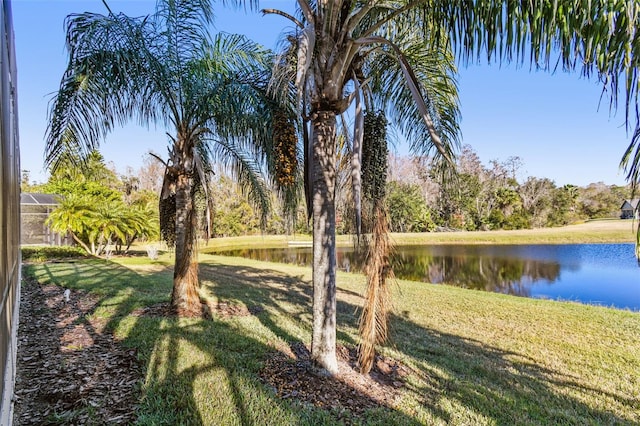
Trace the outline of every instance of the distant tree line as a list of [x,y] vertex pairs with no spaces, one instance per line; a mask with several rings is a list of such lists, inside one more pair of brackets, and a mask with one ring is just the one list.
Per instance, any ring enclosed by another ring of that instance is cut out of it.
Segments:
[[[456,161],[457,173],[442,173],[428,159],[400,157],[391,157],[389,186],[397,201],[389,203],[390,214],[397,219],[391,221],[394,232],[407,232],[442,228],[472,230],[521,229],[560,226],[590,219],[619,217],[621,203],[632,193],[628,186],[607,185],[601,182],[582,187],[570,184],[558,186],[548,178],[533,177],[519,178],[523,163],[519,157],[510,157],[504,161],[491,160],[486,166],[469,146],[464,146]],[[417,229],[411,227],[415,224]]]
[[[493,160],[487,165],[483,164],[475,151],[467,144],[456,159],[456,171],[444,170],[427,158],[406,157],[390,155],[387,185],[388,200],[391,232],[430,232],[440,230],[473,230],[524,229],[560,226],[591,219],[620,217],[620,207],[624,199],[631,196],[630,186],[607,185],[601,182],[592,183],[584,187],[569,184],[558,187],[550,178],[529,177],[521,178],[522,160],[518,157],[510,157],[504,161]],[[353,233],[354,227],[350,195],[344,188],[348,185],[338,185],[338,233]]]
[[[630,187],[610,185],[599,182],[583,187],[572,185],[558,186],[548,178],[529,177],[518,179],[523,163],[519,157],[510,157],[504,161],[492,160],[485,166],[471,147],[465,146],[457,159],[457,174],[442,175],[428,159],[397,156],[390,156],[387,184],[387,201],[392,232],[431,232],[439,230],[476,230],[521,229],[560,226],[591,219],[619,217],[622,201],[630,196]],[[96,151],[83,169],[61,168],[44,184],[29,184],[29,171],[23,171],[23,192],[57,193],[71,200],[62,204],[68,209],[75,209],[75,216],[94,216],[80,222],[68,210],[65,217],[60,210],[52,220],[58,228],[85,229],[91,220],[104,230],[81,233],[80,239],[90,248],[93,240],[94,251],[104,250],[104,243],[117,244],[118,250],[125,250],[134,240],[158,239],[158,198],[162,183],[163,165],[150,156],[137,171],[130,168],[121,177],[106,166],[102,157]],[[220,167],[213,176],[209,186],[213,207],[210,226],[212,238],[258,234],[310,233],[302,203],[293,221],[277,208],[268,213],[265,225],[261,227],[260,212],[248,200],[230,174]],[[345,182],[337,187],[338,233],[354,233],[353,207],[348,187],[349,172],[345,169],[337,179]],[[119,225],[109,230],[107,218],[95,219],[98,211],[121,214],[118,218]],[[198,219],[199,237],[205,240],[206,218],[201,215]],[[147,219],[135,222],[136,214]],[[277,206],[279,200],[274,196],[272,205]],[[81,210],[82,205],[92,207]]]

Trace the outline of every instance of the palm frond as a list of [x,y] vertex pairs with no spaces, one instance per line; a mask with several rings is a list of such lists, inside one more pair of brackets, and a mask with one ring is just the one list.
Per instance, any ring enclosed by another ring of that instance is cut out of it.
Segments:
[[294,84],[297,89],[298,97],[297,106],[301,105],[302,98],[307,81],[307,75],[312,63],[315,46],[315,29],[312,23],[309,23],[302,31],[297,42],[297,65],[296,76]]
[[136,118],[142,123],[158,120],[161,114],[154,80],[149,78],[148,68],[152,66],[147,59],[146,52],[148,28],[145,20],[132,18],[121,15],[113,16],[85,13],[67,18],[67,45],[69,52],[69,63],[61,81],[60,88],[50,103],[49,122],[46,137],[46,164],[55,166],[61,157],[72,151],[87,153],[97,148],[101,140],[114,126]]
[[631,112],[638,103],[640,63],[640,5],[637,1],[621,0],[556,0],[552,2],[541,0],[521,0],[505,2],[497,2],[490,0],[477,0],[470,3],[463,0],[451,1],[440,0],[433,2],[423,2],[416,12],[421,14],[426,27],[449,35],[454,51],[466,60],[486,57],[488,60],[529,62],[534,66],[548,69],[559,64],[566,70],[579,72],[586,77],[596,76],[602,84],[604,91],[609,94],[612,109],[618,105],[621,91],[627,125],[633,118]]
[[235,73],[241,76],[254,76],[261,75],[270,69],[272,62],[272,56],[268,49],[242,35],[237,34],[217,33],[209,43],[205,44],[203,55],[202,63],[210,73],[217,73],[228,74]]
[[267,9],[262,9],[261,12],[263,15],[272,14],[278,15],[283,17],[287,19],[296,25],[300,29],[304,28],[304,24],[299,20],[293,16],[281,10],[269,8],[265,8]]
[[[295,82],[297,70],[297,40],[293,35],[289,35],[285,41],[281,42],[281,48],[278,54],[274,56],[268,87],[268,93],[275,98],[280,99],[299,99]],[[294,104],[294,108],[298,109],[300,105]],[[298,114],[300,113],[305,114],[304,107]]]
[[302,14],[307,22],[314,23],[315,17],[316,17],[315,12],[317,8],[317,4],[313,1],[309,0],[298,0],[297,3]]
[[355,108],[355,117],[353,143],[351,161],[351,169],[352,189],[356,219],[356,233],[359,240],[362,229],[362,197],[361,193],[362,187],[361,176],[362,154],[362,145],[364,133],[364,109],[361,92],[361,87],[357,77],[354,76]]
[[201,52],[202,45],[209,37],[208,30],[214,16],[211,2],[207,0],[158,0],[156,7],[156,12],[152,18],[158,35],[163,44],[163,55],[170,65],[171,69],[177,72],[185,69],[194,57]]
[[230,169],[233,175],[243,192],[254,206],[258,208],[261,214],[261,225],[265,226],[267,215],[271,207],[271,201],[269,188],[262,175],[262,167],[252,157],[243,151],[243,144],[234,139],[216,139],[213,143],[207,144],[210,150],[211,158]]
[[[451,160],[458,146],[460,131],[458,125],[460,117],[458,103],[457,84],[455,79],[456,71],[452,55],[443,47],[437,51],[426,49],[426,42],[412,34],[397,38],[396,48],[402,55],[399,61],[396,54],[389,54],[383,49],[374,50],[367,58],[367,73],[371,76],[370,89],[377,108],[386,110],[391,120],[401,131],[410,144],[412,151],[420,155],[429,155],[433,148],[437,148],[436,153]],[[424,120],[425,116],[429,117],[430,121]],[[415,101],[422,98],[422,102]]]

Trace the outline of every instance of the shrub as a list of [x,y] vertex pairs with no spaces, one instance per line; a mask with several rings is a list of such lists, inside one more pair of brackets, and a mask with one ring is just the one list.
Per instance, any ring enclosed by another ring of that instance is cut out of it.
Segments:
[[41,246],[35,247],[22,247],[22,258],[23,262],[43,262],[60,259],[88,257],[85,251],[78,247],[66,246]]

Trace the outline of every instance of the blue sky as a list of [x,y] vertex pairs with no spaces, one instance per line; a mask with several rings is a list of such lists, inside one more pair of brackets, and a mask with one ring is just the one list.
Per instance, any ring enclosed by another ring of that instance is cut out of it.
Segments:
[[[625,184],[624,174],[619,168],[619,161],[630,141],[624,126],[624,109],[610,116],[608,96],[600,103],[601,88],[595,80],[584,80],[577,74],[530,71],[528,64],[518,68],[513,64],[491,65],[483,64],[460,65],[459,90],[461,103],[463,143],[471,145],[485,164],[494,159],[502,161],[511,156],[519,156],[524,164],[520,174],[521,181],[527,176],[548,177],[560,185],[569,184],[584,185],[600,181],[610,184]],[[46,181],[46,173],[43,169],[44,135],[47,123],[48,102],[58,87],[66,62],[63,21],[68,14],[88,11],[106,13],[101,0],[13,0],[13,14],[17,53],[19,110],[22,168],[31,171],[32,181]],[[163,129],[147,129],[132,125],[112,133],[100,147],[107,161],[113,162],[119,172],[124,173],[126,166],[139,167],[148,151],[166,154],[166,137]],[[270,48],[276,48],[279,34],[291,24],[282,17],[230,10],[219,4],[215,6],[217,16],[215,30],[242,33]],[[135,17],[153,12],[155,2],[148,0],[112,0],[108,2],[114,12],[122,11]],[[292,10],[295,0],[274,0],[261,2],[261,7]],[[399,146],[399,154],[406,154],[405,147]]]

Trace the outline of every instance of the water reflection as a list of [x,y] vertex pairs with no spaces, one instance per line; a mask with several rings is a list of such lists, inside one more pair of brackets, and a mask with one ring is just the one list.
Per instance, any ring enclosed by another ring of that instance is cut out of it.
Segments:
[[[396,278],[462,287],[520,296],[570,300],[640,310],[640,269],[634,255],[634,244],[575,244],[571,245],[504,245],[494,246],[472,245],[406,246],[397,247],[392,262]],[[227,251],[221,254],[275,262],[310,265],[312,253],[310,248],[281,248],[277,249],[251,249]],[[354,253],[351,248],[337,248],[337,263],[342,270],[362,271],[362,258]]]
[[529,259],[496,257],[473,255],[421,256],[413,251],[407,253],[403,251],[397,254],[394,263],[394,270],[399,278],[434,283],[442,283],[470,289],[483,290],[521,296],[530,296],[530,287],[532,283],[543,280],[550,284],[556,281],[560,275],[560,264],[556,262],[548,262]]

